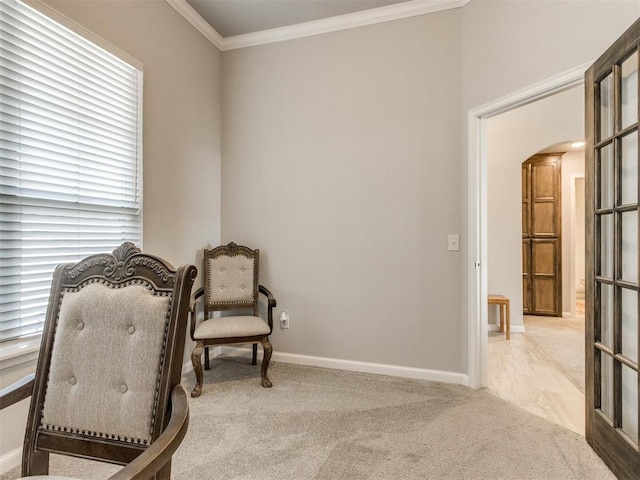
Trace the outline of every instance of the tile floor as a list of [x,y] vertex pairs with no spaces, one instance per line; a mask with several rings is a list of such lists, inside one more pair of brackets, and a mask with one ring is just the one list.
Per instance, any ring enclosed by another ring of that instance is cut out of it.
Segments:
[[[504,335],[497,332],[489,332],[488,391],[499,397],[535,414],[584,436],[585,424],[584,394],[569,379],[552,359],[534,342],[525,334],[511,334],[511,341],[506,341]],[[561,328],[553,335],[562,335]],[[525,332],[527,321],[525,318]],[[558,337],[553,337],[556,342]]]

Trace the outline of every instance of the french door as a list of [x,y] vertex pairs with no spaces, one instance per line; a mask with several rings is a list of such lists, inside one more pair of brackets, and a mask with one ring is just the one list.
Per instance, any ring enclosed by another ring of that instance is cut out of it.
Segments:
[[638,165],[639,113],[638,88],[640,25],[639,19],[589,68],[585,76],[587,145],[586,150],[586,236],[587,248],[586,273],[586,439],[620,479],[640,479],[639,420],[639,305],[639,186]]

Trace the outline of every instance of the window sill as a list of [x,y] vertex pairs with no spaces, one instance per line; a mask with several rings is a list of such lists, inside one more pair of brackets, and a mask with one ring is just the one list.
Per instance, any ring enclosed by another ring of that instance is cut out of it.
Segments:
[[0,344],[0,371],[22,364],[37,360],[39,350],[41,341],[41,335],[35,336],[23,339],[15,340]]

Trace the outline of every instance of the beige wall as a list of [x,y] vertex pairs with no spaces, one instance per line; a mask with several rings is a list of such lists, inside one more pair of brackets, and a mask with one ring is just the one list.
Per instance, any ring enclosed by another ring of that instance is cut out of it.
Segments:
[[636,0],[471,0],[463,9],[463,53],[462,58],[465,111],[492,101],[587,63],[593,62],[640,14],[640,2]]
[[[221,53],[168,4],[164,1],[128,0],[46,0],[47,4],[142,63],[144,71],[143,120],[143,249],[175,264],[194,264],[201,270],[203,246],[216,245],[220,242],[221,124]],[[192,340],[188,339],[184,362],[189,365]],[[200,274],[195,285],[202,282]]]
[[[221,53],[164,1],[46,0],[47,4],[140,62],[144,65],[143,133],[144,141],[144,212],[143,241],[145,250],[165,258],[175,265],[190,263],[201,264],[201,248],[207,244],[218,244],[220,232],[220,81]],[[20,450],[27,406],[25,402],[0,414],[0,473],[20,458],[11,456]],[[35,365],[30,356],[0,364],[0,388],[33,370]],[[188,345],[184,360],[188,360],[191,349]]]
[[461,272],[460,252],[447,252],[447,234],[459,233],[462,216],[460,174],[461,115],[460,10],[268,45],[223,53],[223,177],[222,239],[259,247],[262,255],[262,281],[271,287],[278,301],[278,310],[291,312],[291,329],[276,329],[272,337],[274,352],[456,372],[462,372],[460,292]]
[[[467,373],[466,113],[474,108],[595,59],[640,13],[637,1],[515,2],[474,0],[461,9],[308,38],[223,53],[223,177],[222,238],[261,247],[263,254],[263,280],[277,293],[279,311],[290,311],[291,330],[276,330],[272,338],[276,352]],[[461,233],[461,253],[446,251],[447,234]]]
[[220,81],[221,53],[165,1],[129,0],[44,0],[47,4],[144,64],[143,130],[144,150],[144,212],[143,241],[145,250],[163,257],[175,264],[193,263],[200,267],[201,261],[196,255],[207,243],[218,244],[220,232]]

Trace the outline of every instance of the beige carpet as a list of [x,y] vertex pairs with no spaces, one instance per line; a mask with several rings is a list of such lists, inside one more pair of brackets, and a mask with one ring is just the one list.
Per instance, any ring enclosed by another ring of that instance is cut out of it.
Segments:
[[[273,363],[269,373],[275,387],[266,390],[260,386],[259,367],[251,367],[245,359],[215,359],[205,377],[206,381],[202,397],[190,400],[191,422],[185,440],[174,458],[173,478],[180,480],[221,479],[391,479],[553,480],[557,479],[602,480],[615,478],[580,436],[511,405],[484,391],[440,383]],[[88,466],[86,461],[54,457],[52,472],[89,479],[101,478],[115,467]],[[18,476],[17,469],[0,478],[6,480]],[[191,389],[194,379],[189,375],[184,384]]]

